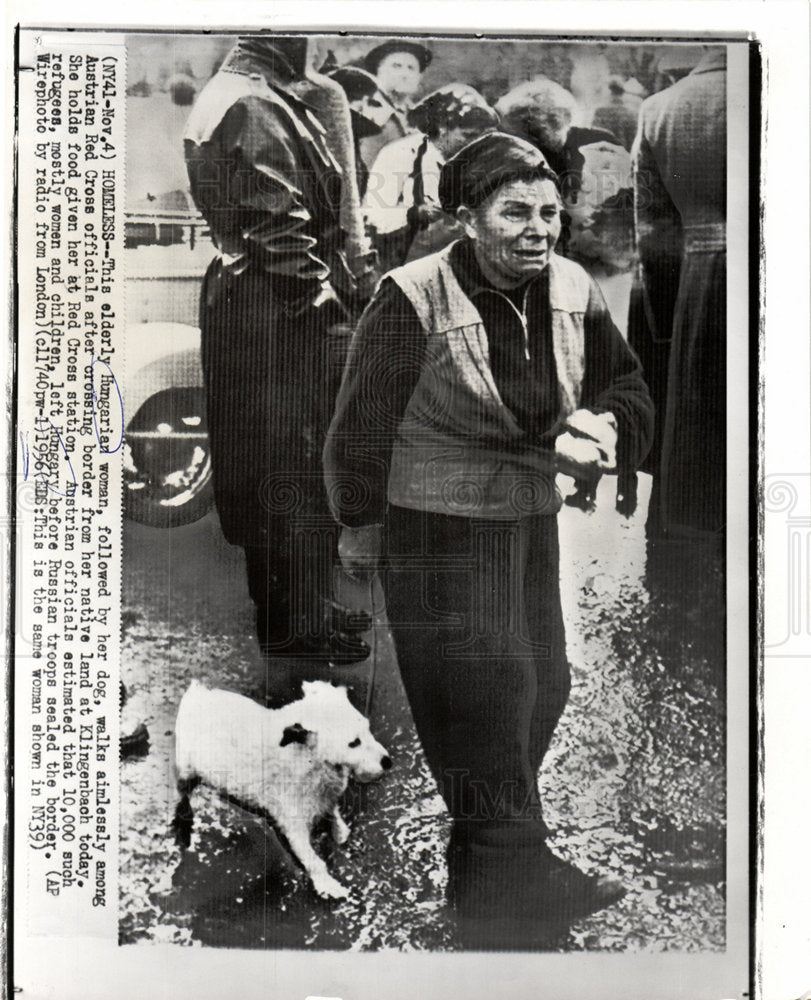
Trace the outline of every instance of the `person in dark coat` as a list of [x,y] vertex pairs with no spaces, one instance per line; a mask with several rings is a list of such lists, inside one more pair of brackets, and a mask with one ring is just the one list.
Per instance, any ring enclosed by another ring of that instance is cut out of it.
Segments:
[[613,323],[597,285],[580,266],[553,253],[560,230],[560,201],[553,174],[535,146],[509,135],[493,131],[466,145],[443,165],[439,184],[440,203],[463,225],[464,238],[443,250],[400,267],[385,276],[356,331],[325,449],[325,472],[336,518],[344,525],[340,553],[348,571],[369,569],[381,544],[385,551],[383,583],[399,668],[426,757],[453,821],[448,853],[448,896],[472,944],[505,947],[529,944],[542,922],[558,924],[616,902],[624,892],[616,880],[587,876],[550,852],[536,777],[569,694],[570,679],[560,598],[556,471],[594,479],[621,463],[637,464],[648,448],[653,411],[637,361]]
[[199,97],[186,128],[185,153],[193,200],[209,224],[217,253],[204,278],[200,309],[201,340],[216,503],[226,540],[245,549],[249,589],[257,608],[257,633],[265,651],[349,662],[364,658],[369,647],[346,632],[343,611],[332,603],[332,576],[337,544],[324,490],[320,461],[324,435],[331,415],[339,375],[328,354],[328,330],[347,315],[330,279],[341,242],[339,226],[340,174],[312,110],[297,97],[293,85],[304,77],[307,38],[276,36],[243,36]]
[[639,131],[633,151],[637,234],[647,325],[632,323],[632,331],[656,394],[658,429],[652,468],[655,479],[648,524],[650,534],[721,536],[725,520],[726,446],[726,50],[709,48],[696,68],[676,84],[647,99],[641,107]]

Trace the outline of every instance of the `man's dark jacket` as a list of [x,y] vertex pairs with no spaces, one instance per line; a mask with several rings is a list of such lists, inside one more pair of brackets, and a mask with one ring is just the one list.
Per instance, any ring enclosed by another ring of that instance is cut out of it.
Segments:
[[285,544],[286,518],[297,513],[327,513],[320,474],[320,452],[340,374],[330,362],[326,330],[344,315],[330,281],[339,240],[340,174],[312,109],[297,96],[296,83],[303,78],[306,40],[277,38],[241,40],[200,96],[187,125],[185,151],[193,199],[208,222],[218,254],[207,271],[201,300],[200,321],[217,505],[225,535],[233,544],[274,547]]

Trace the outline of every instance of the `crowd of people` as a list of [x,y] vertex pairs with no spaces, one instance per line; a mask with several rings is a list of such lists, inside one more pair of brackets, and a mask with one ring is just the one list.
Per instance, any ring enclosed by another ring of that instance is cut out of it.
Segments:
[[[225,537],[244,549],[260,644],[267,655],[348,664],[368,657],[368,616],[339,604],[332,589],[336,564],[355,575],[380,572],[399,666],[420,740],[454,825],[448,849],[449,901],[474,941],[494,943],[501,921],[513,946],[544,923],[567,921],[618,901],[624,892],[617,880],[585,875],[550,851],[535,779],[567,699],[570,681],[560,600],[556,473],[575,479],[574,503],[589,503],[602,474],[618,475],[618,510],[633,510],[636,471],[645,461],[655,483],[648,523],[651,541],[687,536],[719,544],[724,526],[724,54],[712,51],[684,78],[646,101],[637,81],[613,79],[610,102],[583,126],[573,94],[545,76],[523,82],[491,104],[466,82],[447,84],[417,99],[432,52],[424,43],[397,38],[373,46],[357,65],[312,64],[306,37],[261,35],[241,38],[194,106],[184,139],[192,196],[208,223],[218,252],[204,279],[200,316],[216,501]],[[617,251],[627,268],[634,242],[640,254],[626,341],[589,269]]]

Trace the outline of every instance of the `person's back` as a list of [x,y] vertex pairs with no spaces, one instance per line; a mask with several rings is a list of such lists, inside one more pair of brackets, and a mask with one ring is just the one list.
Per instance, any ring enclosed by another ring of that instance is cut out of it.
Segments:
[[658,166],[662,181],[680,215],[684,227],[724,222],[726,211],[726,52],[709,52],[690,74],[672,86],[645,101],[642,108],[640,139],[647,143]]
[[657,434],[651,459],[654,482],[647,525],[649,537],[685,532],[722,538],[725,516],[726,332],[726,55],[724,50],[708,50],[697,67],[679,82],[644,102],[633,152],[637,234],[648,329],[633,323],[630,340],[638,349],[654,391],[658,417]]

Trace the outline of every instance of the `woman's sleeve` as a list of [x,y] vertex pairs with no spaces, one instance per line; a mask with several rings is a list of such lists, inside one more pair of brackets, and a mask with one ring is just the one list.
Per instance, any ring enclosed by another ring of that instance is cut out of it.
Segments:
[[346,526],[355,527],[384,522],[390,462],[396,433],[420,376],[424,359],[426,337],[413,306],[392,279],[385,279],[362,315],[353,338],[324,451],[325,482],[331,509],[337,521]]
[[598,285],[592,279],[590,296],[585,318],[585,369],[581,405],[598,412],[610,412],[614,414],[618,427],[617,459],[620,470],[636,470],[651,447],[653,430],[654,408],[638,359],[615,326]]

